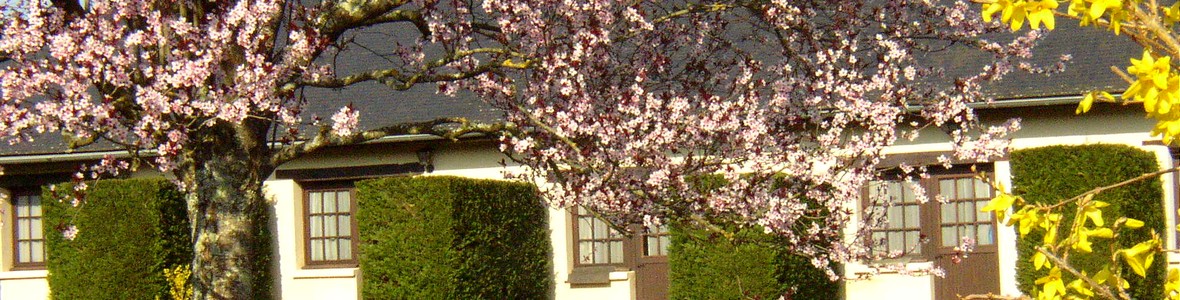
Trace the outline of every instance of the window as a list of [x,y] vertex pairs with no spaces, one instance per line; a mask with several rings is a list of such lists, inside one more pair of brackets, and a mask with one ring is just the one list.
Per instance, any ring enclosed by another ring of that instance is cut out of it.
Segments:
[[656,228],[643,228],[640,224],[632,225],[630,229],[634,232],[639,232],[630,237],[624,235],[611,228],[608,223],[595,217],[592,213],[583,208],[578,208],[571,215],[575,220],[574,229],[575,237],[573,254],[575,258],[575,264],[580,266],[597,265],[614,265],[630,268],[646,262],[648,258],[661,258],[667,256],[670,237],[666,224]]
[[876,182],[869,188],[873,199],[880,199],[882,192],[892,206],[880,206],[874,207],[877,213],[884,213],[886,222],[882,227],[873,229],[872,238],[874,242],[873,248],[877,251],[885,253],[900,253],[909,252],[915,254],[921,254],[920,240],[921,234],[920,205],[914,193],[910,183],[901,181],[887,181],[883,182]]
[[12,195],[13,202],[14,230],[14,269],[39,269],[45,267],[45,242],[43,234],[42,206],[40,196],[33,191],[14,191]]
[[597,218],[586,209],[578,207],[574,215],[576,220],[575,227],[576,236],[575,257],[577,265],[601,265],[624,264],[624,236],[611,228],[608,223]]
[[[961,244],[963,237],[975,240],[976,249],[995,247],[996,226],[993,214],[978,211],[992,199],[993,192],[988,184],[980,180],[967,167],[957,167],[949,170],[932,171],[932,175],[914,182],[898,181],[880,181],[871,183],[868,192],[871,199],[883,199],[891,204],[875,203],[867,210],[883,215],[884,223],[873,229],[870,246],[876,253],[890,255],[901,252],[914,256],[932,258],[954,252],[954,248]],[[922,186],[928,196],[926,203],[919,203],[913,189],[914,184]],[[923,243],[927,238],[930,243]]]
[[305,190],[305,248],[307,266],[316,267],[352,267],[356,265],[357,229],[353,219],[355,204],[354,191],[352,187],[329,187],[313,188]]

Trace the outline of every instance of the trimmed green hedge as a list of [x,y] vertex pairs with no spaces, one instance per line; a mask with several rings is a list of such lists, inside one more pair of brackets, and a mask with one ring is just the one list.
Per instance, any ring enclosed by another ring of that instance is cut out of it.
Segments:
[[[1085,145],[1081,146],[1054,146],[1014,151],[1011,156],[1014,192],[1030,202],[1039,203],[1054,203],[1097,187],[1109,185],[1147,173],[1158,171],[1159,167],[1153,154],[1126,145]],[[1103,215],[1109,222],[1120,216],[1142,220],[1147,224],[1139,230],[1121,232],[1118,241],[1120,247],[1128,247],[1150,238],[1151,229],[1161,233],[1166,232],[1162,203],[1161,181],[1157,178],[1100,193],[1094,199],[1111,203]],[[1035,280],[1047,274],[1047,269],[1035,270],[1030,259],[1043,235],[1035,232],[1018,241],[1017,279],[1020,290],[1027,295],[1033,295],[1036,289]],[[1147,278],[1139,277],[1126,268],[1123,272],[1131,285],[1129,292],[1134,299],[1161,299],[1165,274],[1165,259],[1158,256],[1150,267]],[[1103,265],[1102,261],[1110,256],[1109,249],[1104,247],[1094,247],[1094,253],[1070,255],[1070,263],[1081,270],[1095,270]],[[1065,222],[1062,227],[1068,227],[1072,222],[1075,209],[1063,210]],[[1072,277],[1065,273],[1065,282],[1073,281]]]
[[437,176],[397,177],[361,181],[356,183],[358,205],[357,220],[361,243],[360,265],[363,272],[362,292],[365,299],[545,299],[549,297],[552,284],[549,258],[551,253],[546,209],[531,184],[493,180],[482,180]]
[[673,226],[671,233],[672,242],[669,248],[670,289],[669,294],[671,299],[776,299],[785,294],[790,294],[789,299],[842,299],[842,282],[831,282],[822,270],[814,267],[807,259],[794,255],[781,247],[782,243],[775,237],[755,228],[748,228],[735,231],[734,240],[702,230],[692,229],[681,226]]
[[[167,284],[162,270],[191,263],[193,253],[190,232],[183,195],[167,180],[127,180],[104,180],[92,183],[87,192],[84,204],[76,208],[46,188],[43,202],[47,244],[48,281],[53,299],[144,299],[167,298]],[[74,240],[66,241],[60,231],[72,224],[80,230]],[[64,184],[57,186],[57,191],[70,191],[73,185]]]

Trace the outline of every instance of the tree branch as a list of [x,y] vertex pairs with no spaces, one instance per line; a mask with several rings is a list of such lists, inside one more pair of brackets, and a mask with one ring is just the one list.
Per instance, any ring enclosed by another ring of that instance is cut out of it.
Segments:
[[322,4],[324,13],[314,20],[316,26],[319,31],[333,41],[347,30],[384,23],[397,22],[412,22],[425,37],[430,34],[425,22],[418,11],[400,10],[396,9],[409,2],[407,0],[345,0],[341,1],[329,1]]
[[531,67],[534,62],[527,60],[516,60],[512,59],[496,60],[482,64],[470,70],[451,73],[431,74],[430,71],[467,57],[479,54],[498,54],[516,57],[523,57],[522,54],[503,48],[478,48],[467,50],[455,51],[445,56],[429,62],[424,65],[421,70],[413,74],[405,74],[395,68],[376,70],[340,77],[322,78],[317,80],[300,82],[288,85],[283,89],[288,91],[305,86],[327,88],[342,88],[355,84],[370,81],[378,81],[397,90],[406,90],[419,83],[461,80],[469,78],[500,68],[509,68],[522,69]]
[[327,147],[356,144],[377,139],[388,136],[401,135],[424,134],[433,135],[454,141],[468,133],[496,134],[515,129],[515,124],[502,122],[488,123],[472,122],[466,118],[450,117],[427,121],[403,123],[375,129],[358,132],[343,136],[333,133],[328,126],[322,126],[319,132],[309,140],[284,147],[276,150],[271,158],[272,165],[277,166],[296,158],[306,153]]

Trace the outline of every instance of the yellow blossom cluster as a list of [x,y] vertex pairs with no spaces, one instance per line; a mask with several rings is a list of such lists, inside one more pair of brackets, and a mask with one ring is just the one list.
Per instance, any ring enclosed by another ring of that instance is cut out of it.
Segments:
[[[1126,289],[1129,285],[1113,265],[1099,270],[1090,276],[1085,270],[1071,270],[1087,278],[1079,278],[1067,284],[1062,277],[1063,267],[1054,263],[1071,253],[1093,253],[1093,239],[1114,239],[1120,230],[1135,230],[1145,226],[1143,221],[1130,218],[1120,218],[1112,223],[1105,220],[1103,212],[1110,204],[1093,199],[1095,194],[1091,193],[1053,205],[1039,205],[1026,203],[1021,197],[1007,193],[1002,185],[994,184],[997,195],[980,211],[995,213],[998,220],[1005,220],[1005,225],[1016,227],[1023,238],[1035,230],[1043,233],[1043,241],[1031,258],[1034,269],[1048,268],[1050,273],[1034,282],[1042,288],[1036,294],[1037,299],[1087,298],[1095,296],[1095,288],[1088,281],[1115,288]],[[1162,251],[1161,240],[1154,234],[1152,239],[1141,242],[1131,247],[1115,250],[1111,264],[1119,260],[1138,276],[1145,277],[1147,268],[1153,263],[1156,254]],[[1066,232],[1066,237],[1059,237],[1063,216],[1059,211],[1064,204],[1076,203],[1077,215]],[[1180,270],[1171,270],[1165,286],[1170,299],[1180,299]]]

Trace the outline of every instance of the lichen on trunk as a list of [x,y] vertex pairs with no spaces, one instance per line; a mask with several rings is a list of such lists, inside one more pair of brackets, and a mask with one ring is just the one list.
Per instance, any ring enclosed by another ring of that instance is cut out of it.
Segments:
[[267,149],[258,142],[261,135],[241,124],[235,125],[214,126],[206,136],[208,141],[201,147],[193,147],[182,158],[176,174],[185,187],[187,205],[192,228],[195,255],[192,262],[194,299],[270,299],[270,242],[268,204],[262,189],[262,183],[273,168],[267,165]]

